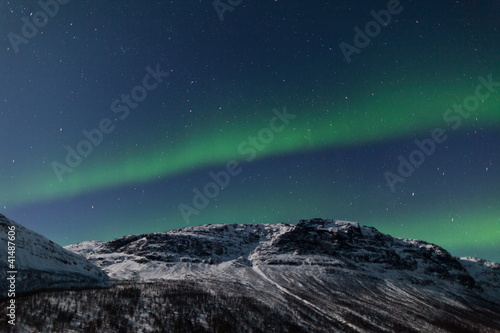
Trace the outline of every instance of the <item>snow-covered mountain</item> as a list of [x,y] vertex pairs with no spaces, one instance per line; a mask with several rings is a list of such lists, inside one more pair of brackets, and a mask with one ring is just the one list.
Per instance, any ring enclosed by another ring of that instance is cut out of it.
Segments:
[[[297,225],[283,224],[231,225],[209,225],[190,227],[166,232],[122,237],[108,242],[85,242],[65,247],[85,257],[107,272],[113,280],[162,285],[178,281],[193,284],[211,294],[220,292],[268,306],[276,312],[275,316],[307,331],[328,332],[402,331],[423,332],[493,330],[500,327],[500,264],[473,258],[455,258],[440,246],[417,240],[393,238],[374,229],[351,222],[317,219],[299,221]],[[199,310],[201,318],[206,315],[205,305]],[[201,319],[192,324],[208,325]]]
[[[0,244],[2,244],[2,260],[0,260],[0,297],[6,297],[8,289],[7,272],[16,270],[16,293],[41,289],[98,286],[107,285],[108,277],[103,271],[85,259],[65,249],[39,234],[24,227],[0,214]],[[9,230],[15,228],[15,235],[11,232],[16,240],[12,239],[15,246],[15,261],[10,262],[15,266],[10,267],[7,258],[7,247],[9,240]]]
[[[27,331],[70,332],[379,332],[500,332],[500,264],[473,258],[456,258],[440,247],[423,241],[395,238],[354,222],[313,219],[301,221],[297,224],[215,225],[196,226],[160,233],[126,236],[108,242],[90,241],[69,246],[65,248],[82,256],[108,273],[115,284],[109,288],[74,291],[49,292],[19,299],[19,327]],[[50,252],[43,249],[34,250],[50,259]]]
[[302,268],[322,268],[327,276],[330,269],[350,270],[380,278],[395,278],[416,285],[426,285],[448,283],[466,288],[491,290],[500,287],[500,264],[473,258],[455,258],[439,246],[418,240],[394,238],[379,232],[374,228],[362,226],[355,222],[313,219],[300,221],[297,225],[283,224],[224,224],[196,226],[160,233],[126,236],[108,242],[92,241],[66,246],[66,249],[84,256],[107,272],[113,280],[151,280],[181,278],[203,273],[218,278],[224,278],[226,272],[231,280],[238,269],[254,270],[259,267],[269,267],[282,266]]

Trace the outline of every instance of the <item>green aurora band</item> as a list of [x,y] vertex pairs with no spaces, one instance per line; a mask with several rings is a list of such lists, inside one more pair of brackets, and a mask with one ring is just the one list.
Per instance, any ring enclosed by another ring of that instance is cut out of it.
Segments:
[[[421,135],[427,137],[435,127],[448,128],[443,119],[444,112],[454,104],[460,103],[474,92],[478,80],[464,80],[451,83],[430,84],[418,87],[400,86],[392,90],[387,88],[380,92],[359,94],[331,109],[323,108],[314,112],[314,117],[306,116],[304,110],[297,110],[292,106],[288,106],[288,113],[297,115],[282,133],[275,133],[275,139],[257,154],[259,159],[275,155],[343,147],[368,145]],[[54,200],[109,188],[158,180],[210,166],[223,165],[233,159],[243,161],[247,157],[238,153],[237,146],[250,135],[254,136],[269,123],[262,120],[273,116],[269,109],[260,119],[251,118],[242,126],[221,126],[221,122],[205,123],[193,138],[172,146],[163,139],[151,140],[160,144],[146,151],[131,147],[124,156],[113,156],[115,160],[104,159],[99,150],[107,149],[100,146],[78,167],[70,174],[64,174],[64,182],[59,182],[50,165],[41,170],[26,170],[24,179],[13,181],[9,178],[3,179],[4,186],[10,190],[1,192],[0,201],[1,205],[16,206]],[[457,131],[464,131],[473,125],[495,129],[500,119],[500,96],[497,92],[481,103],[475,115],[471,115]]]

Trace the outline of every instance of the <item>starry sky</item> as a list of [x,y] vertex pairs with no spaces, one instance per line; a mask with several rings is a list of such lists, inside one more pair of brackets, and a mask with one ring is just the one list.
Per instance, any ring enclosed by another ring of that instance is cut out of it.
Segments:
[[0,212],[62,245],[93,239],[108,240],[127,234],[149,233],[208,223],[295,223],[302,219],[318,217],[356,221],[396,237],[415,238],[438,244],[457,256],[475,256],[500,262],[500,71],[498,65],[500,50],[500,4],[493,2],[351,1],[178,1],[46,1],[0,1]]

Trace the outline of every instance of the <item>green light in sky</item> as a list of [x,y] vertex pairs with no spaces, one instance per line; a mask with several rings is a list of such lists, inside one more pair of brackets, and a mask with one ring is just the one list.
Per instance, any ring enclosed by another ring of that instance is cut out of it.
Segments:
[[[30,170],[22,180],[13,181],[9,178],[3,179],[4,184],[11,190],[0,193],[0,204],[14,206],[72,196],[99,190],[137,183],[152,182],[161,177],[169,177],[199,168],[224,164],[233,159],[241,161],[247,158],[239,153],[237,148],[240,143],[255,135],[268,124],[263,124],[262,119],[250,119],[238,125],[226,126],[216,123],[207,123],[192,137],[174,145],[161,139],[150,141],[159,143],[144,150],[127,147],[127,153],[117,154],[111,158],[95,151],[89,160],[69,174],[63,182],[59,182],[52,169]],[[299,152],[340,147],[364,145],[410,137],[424,133],[438,127],[446,127],[442,114],[453,104],[461,102],[474,91],[474,87],[455,82],[440,86],[436,84],[405,90],[389,89],[375,93],[373,100],[360,98],[334,110],[321,110],[313,112],[306,110],[295,110],[289,106],[288,111],[298,116],[258,154],[258,159],[279,154],[291,154]],[[476,115],[470,117],[477,126],[490,127],[500,120],[500,98],[493,93],[490,98],[481,103]],[[470,126],[471,121],[467,121],[459,130],[464,130]],[[241,115],[252,114],[242,107]],[[169,147],[167,153],[165,147]]]

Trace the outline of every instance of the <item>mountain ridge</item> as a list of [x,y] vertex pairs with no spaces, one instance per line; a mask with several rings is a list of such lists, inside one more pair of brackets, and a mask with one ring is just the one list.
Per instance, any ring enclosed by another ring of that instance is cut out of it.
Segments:
[[[484,289],[491,293],[491,289],[500,288],[500,264],[474,258],[457,258],[438,245],[419,240],[396,238],[381,233],[373,227],[361,226],[356,222],[334,220],[317,218],[308,220],[302,220],[295,224],[215,224],[189,227],[158,233],[125,236],[106,242],[82,242],[65,248],[82,255],[106,271],[113,278],[119,280],[135,279],[148,280],[165,277],[170,278],[184,276],[189,269],[198,272],[210,273],[212,267],[223,265],[234,267],[251,267],[261,264],[298,266],[313,265],[351,269],[362,272],[377,272],[374,276],[389,276],[396,271],[414,284],[435,284],[437,280],[458,284],[468,288]],[[489,270],[489,279],[482,276]]]

